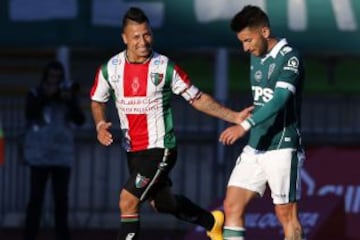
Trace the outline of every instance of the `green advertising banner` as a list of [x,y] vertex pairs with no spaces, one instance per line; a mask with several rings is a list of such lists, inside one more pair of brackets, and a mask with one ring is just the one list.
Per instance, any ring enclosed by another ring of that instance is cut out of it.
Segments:
[[120,37],[122,14],[131,6],[139,6],[149,15],[155,35],[156,46],[166,49],[201,48],[215,48],[219,47],[240,48],[240,44],[229,28],[229,22],[232,16],[244,6],[248,4],[258,5],[267,12],[271,20],[273,30],[276,36],[287,38],[308,54],[347,54],[356,55],[360,54],[360,0],[354,0],[137,0],[48,0],[44,1],[32,0],[3,0],[0,4],[0,25],[1,29],[0,46],[5,47],[49,47],[63,45],[82,47],[115,47],[123,45]]

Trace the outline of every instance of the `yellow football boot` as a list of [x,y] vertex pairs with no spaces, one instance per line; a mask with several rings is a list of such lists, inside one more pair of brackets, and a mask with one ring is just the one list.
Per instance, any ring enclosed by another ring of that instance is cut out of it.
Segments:
[[216,210],[211,212],[212,216],[213,215],[215,221],[214,224],[213,228],[209,231],[207,231],[207,236],[212,240],[223,240],[222,232],[224,221],[224,216],[223,212],[219,210]]

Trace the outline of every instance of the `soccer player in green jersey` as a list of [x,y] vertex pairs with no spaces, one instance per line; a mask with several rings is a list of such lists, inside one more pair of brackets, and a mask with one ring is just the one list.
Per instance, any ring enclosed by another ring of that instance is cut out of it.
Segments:
[[258,196],[263,196],[267,183],[270,188],[275,211],[277,217],[282,226],[286,240],[302,240],[302,229],[298,216],[297,202],[300,198],[300,171],[304,157],[299,129],[300,125],[300,107],[303,81],[304,75],[303,62],[298,51],[287,43],[286,39],[275,38],[272,34],[268,17],[261,9],[255,6],[246,6],[234,16],[231,22],[231,29],[235,32],[238,39],[242,44],[244,51],[251,53],[251,66],[250,77],[253,99],[253,103],[255,107],[253,114],[239,125],[230,126],[220,134],[220,142],[226,145],[232,144],[248,132],[250,133],[249,141],[238,158],[229,180],[226,195],[224,202],[225,220],[223,234],[224,240],[245,240],[245,226],[244,217],[246,209],[251,200]]

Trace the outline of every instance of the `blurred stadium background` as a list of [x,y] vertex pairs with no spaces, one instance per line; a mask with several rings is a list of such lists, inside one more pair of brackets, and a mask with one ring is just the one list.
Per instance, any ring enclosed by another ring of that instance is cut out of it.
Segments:
[[[73,167],[70,198],[70,222],[74,239],[114,239],[119,222],[119,213],[117,207],[118,193],[126,174],[124,154],[118,145],[105,149],[96,142],[95,132],[90,113],[88,95],[96,69],[100,64],[123,48],[120,36],[121,16],[130,5],[142,6],[150,18],[155,36],[155,49],[171,57],[189,73],[194,84],[213,95],[228,106],[238,109],[251,104],[248,79],[249,69],[248,56],[243,53],[240,45],[229,28],[229,20],[233,14],[247,4],[259,5],[269,14],[275,35],[286,38],[300,48],[304,55],[307,73],[303,109],[303,133],[307,154],[303,175],[304,199],[301,205],[301,219],[310,240],[360,240],[360,177],[360,83],[360,0],[287,0],[277,1],[255,0],[184,0],[180,1],[162,0],[143,1],[117,0],[49,0],[45,1],[27,0],[1,0],[0,5],[0,120],[5,146],[0,167],[0,240],[20,239],[28,191],[28,170],[23,164],[19,146],[24,130],[24,101],[26,91],[38,83],[43,66],[51,59],[57,58],[65,64],[69,81],[79,82],[81,89],[81,101],[87,116],[87,123],[76,132],[77,157]],[[220,206],[230,171],[246,140],[242,140],[231,147],[221,147],[216,138],[225,124],[195,111],[178,97],[174,97],[176,129],[179,137],[179,161],[172,175],[175,191],[183,193],[204,207],[215,208]],[[142,225],[146,232],[141,239],[206,239],[203,231],[178,221],[169,216],[155,214],[146,204],[143,209]],[[247,216],[250,223],[248,239],[281,239],[281,232],[267,200],[256,201]],[[53,225],[51,196],[48,190],[43,217],[41,239],[49,239]],[[116,115],[113,110],[108,116],[117,125]],[[119,132],[119,127],[114,127],[115,134]]]

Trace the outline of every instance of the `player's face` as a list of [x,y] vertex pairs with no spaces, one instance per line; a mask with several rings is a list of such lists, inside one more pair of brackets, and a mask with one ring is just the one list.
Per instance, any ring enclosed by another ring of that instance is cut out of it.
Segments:
[[269,38],[270,34],[269,28],[265,27],[250,28],[248,27],[237,33],[237,37],[242,44],[245,52],[248,52],[253,55],[258,57],[263,55],[267,53],[268,49],[268,44],[267,39]]
[[130,61],[135,62],[143,62],[148,58],[151,53],[152,49],[153,38],[152,33],[150,27],[147,23],[141,23],[141,24],[131,21],[126,26],[123,31],[122,36],[123,41],[127,46],[127,56]]

